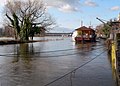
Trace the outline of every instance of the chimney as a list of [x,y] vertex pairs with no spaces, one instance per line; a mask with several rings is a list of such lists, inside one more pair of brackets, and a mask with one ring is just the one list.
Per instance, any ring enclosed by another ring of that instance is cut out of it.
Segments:
[[81,28],[83,25],[83,21],[81,21]]

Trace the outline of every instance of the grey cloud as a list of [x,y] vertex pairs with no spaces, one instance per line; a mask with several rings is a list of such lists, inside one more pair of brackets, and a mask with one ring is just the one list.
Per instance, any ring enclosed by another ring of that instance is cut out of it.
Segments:
[[78,0],[44,0],[44,1],[47,5],[49,7],[55,7],[59,9],[61,11],[65,12],[69,12],[78,11],[80,3],[80,1]]
[[120,7],[119,6],[115,6],[111,8],[110,9],[110,10],[115,11],[120,10]]
[[98,4],[90,0],[86,0],[85,3],[85,5],[89,6],[94,7],[98,6]]
[[6,2],[6,0],[0,0],[0,6],[4,6]]
[[60,11],[67,12],[73,12],[78,11],[78,9],[69,5],[70,4],[67,4],[59,8]]

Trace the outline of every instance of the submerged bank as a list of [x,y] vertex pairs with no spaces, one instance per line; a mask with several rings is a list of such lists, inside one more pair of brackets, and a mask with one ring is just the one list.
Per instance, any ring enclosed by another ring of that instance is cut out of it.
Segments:
[[49,39],[42,39],[32,40],[24,41],[11,39],[6,39],[0,40],[0,45],[15,44],[28,43],[37,42],[41,42],[50,41],[63,40],[63,38],[59,37],[61,38]]
[[[33,41],[35,40],[31,41],[26,41],[14,40],[0,40],[0,45],[13,44],[26,43],[35,42],[39,42],[37,41]],[[43,41],[42,39],[41,41]],[[40,41],[40,40],[39,39],[39,41]]]

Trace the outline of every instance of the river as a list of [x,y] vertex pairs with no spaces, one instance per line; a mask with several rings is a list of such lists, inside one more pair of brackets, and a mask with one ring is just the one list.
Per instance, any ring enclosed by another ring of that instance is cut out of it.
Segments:
[[40,42],[28,43],[21,44],[1,45],[0,48],[0,86],[115,86],[115,81],[113,78],[112,71],[107,52],[103,41],[101,41],[94,43],[86,43],[80,44],[82,43],[77,44],[73,42],[72,43],[71,37],[63,37],[65,38],[59,37],[46,37],[40,38],[38,37],[33,40],[37,40],[44,39],[49,41]]

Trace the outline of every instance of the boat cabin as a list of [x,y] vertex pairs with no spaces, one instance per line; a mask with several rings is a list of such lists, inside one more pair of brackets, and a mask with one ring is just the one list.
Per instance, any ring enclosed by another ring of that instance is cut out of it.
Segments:
[[96,40],[95,39],[96,37],[95,30],[94,30],[91,28],[90,27],[88,28],[84,26],[81,27],[74,30],[76,31],[74,31],[72,36],[73,40],[77,42],[82,41],[91,42],[95,42]]

